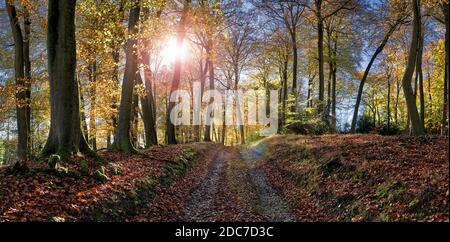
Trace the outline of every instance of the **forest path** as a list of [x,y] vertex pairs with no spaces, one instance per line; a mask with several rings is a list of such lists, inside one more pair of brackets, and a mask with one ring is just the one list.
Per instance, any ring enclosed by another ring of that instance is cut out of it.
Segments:
[[218,148],[208,168],[207,174],[197,187],[193,191],[187,199],[181,220],[186,221],[241,221],[253,217],[258,218],[264,221],[296,221],[295,217],[289,210],[287,204],[270,185],[264,174],[256,165],[256,161],[262,156],[263,152],[258,150],[241,151],[237,148],[233,147],[223,147]]
[[269,221],[276,222],[293,222],[297,220],[295,216],[291,212],[287,204],[283,199],[277,192],[269,183],[264,173],[257,166],[257,161],[263,157],[265,151],[259,146],[247,149],[243,149],[240,151],[241,155],[243,161],[249,165],[246,172],[249,174],[253,184],[254,184],[258,196],[257,205],[263,214],[269,218]]
[[194,191],[190,196],[185,208],[184,213],[181,219],[184,221],[209,221],[213,220],[217,213],[214,208],[215,201],[218,194],[220,178],[223,174],[224,170],[223,149],[219,149],[215,155],[208,169],[207,175],[198,187]]

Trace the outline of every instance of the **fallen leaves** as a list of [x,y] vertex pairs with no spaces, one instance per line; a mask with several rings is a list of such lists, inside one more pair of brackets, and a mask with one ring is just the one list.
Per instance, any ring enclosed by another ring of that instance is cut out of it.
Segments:
[[[307,137],[288,135],[290,136],[276,136],[265,141],[269,146],[269,153],[263,167],[270,180],[291,204],[295,205],[297,217],[307,221],[449,221],[448,200],[449,182],[448,137],[433,136],[421,137],[398,136],[360,135],[334,135]],[[341,157],[341,165],[331,172],[325,172],[321,167],[329,161],[337,157]],[[401,185],[387,189],[385,196],[377,197],[376,194],[380,187],[389,183]],[[307,153],[303,150],[307,146]]]
[[[136,182],[145,177],[161,177],[162,167],[170,160],[174,160],[187,147],[182,145],[174,146],[156,146],[139,154],[131,156],[114,152],[106,152],[100,153],[107,161],[121,167],[121,174],[115,174],[112,166],[106,170],[112,179],[104,184],[90,176],[70,177],[61,177],[46,171],[46,164],[35,161],[29,161],[28,165],[32,172],[20,176],[6,175],[7,166],[0,169],[0,221],[49,221],[53,218],[60,218],[66,221],[77,221],[84,211],[100,202],[114,199],[115,194],[133,190]],[[76,158],[75,162],[63,164],[73,170],[78,169],[77,164],[81,158]],[[95,163],[90,160],[90,164]],[[155,157],[155,159],[147,157]]]

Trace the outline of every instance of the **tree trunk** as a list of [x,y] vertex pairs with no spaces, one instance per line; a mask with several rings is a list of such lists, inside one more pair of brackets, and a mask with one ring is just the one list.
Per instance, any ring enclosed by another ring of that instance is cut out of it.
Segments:
[[337,96],[336,92],[337,76],[337,50],[338,38],[336,37],[334,41],[333,56],[332,84],[332,91],[331,116],[332,126],[335,131],[337,130],[337,121],[336,104],[336,100]]
[[31,29],[30,10],[31,12],[29,0],[24,0],[24,41],[23,46],[24,52],[24,59],[25,81],[26,104],[26,121],[28,130],[27,131],[27,151],[29,156],[31,152],[32,144],[31,133],[32,135],[31,126],[31,97],[32,83],[31,70],[30,49]]
[[[135,38],[131,38],[127,41],[126,48],[126,62],[124,76],[122,86],[121,100],[120,102],[118,126],[116,132],[113,145],[112,144],[113,149],[127,153],[136,153],[137,151],[131,142],[130,132],[133,97],[134,86],[137,69],[137,52],[136,48],[137,42]],[[128,24],[129,33],[133,34],[137,33],[140,13],[140,4],[137,4],[130,9],[129,23]]]
[[443,135],[448,134],[447,121],[447,116],[449,112],[448,93],[449,88],[450,90],[449,72],[450,74],[449,65],[450,60],[449,51],[450,38],[449,25],[449,3],[443,3],[441,6],[442,11],[444,15],[445,23],[445,59],[444,90],[444,94],[443,109],[441,134]]
[[398,112],[399,96],[400,96],[401,86],[399,81],[397,78],[396,83],[396,89],[395,106],[395,123],[397,127],[399,125]]
[[[206,75],[208,71],[208,63],[206,60],[204,66],[203,64],[203,56],[202,59],[200,61],[200,83],[201,87],[200,92],[200,106],[202,99],[204,90],[206,79]],[[200,141],[201,133],[200,129],[201,125],[201,123],[199,124],[195,124],[194,126],[195,136],[195,141],[198,142]],[[197,112],[199,113],[195,113],[192,115],[197,115],[197,119],[201,122],[201,116],[201,112]],[[202,56],[203,54],[203,49],[202,51]]]
[[282,119],[281,117],[282,126],[280,127],[284,127],[286,124],[286,113],[287,99],[288,93],[287,88],[288,68],[288,60],[286,57],[283,64],[282,73],[282,96],[282,113],[281,111]]
[[89,138],[89,142],[94,150],[97,150],[96,133],[96,80],[96,62],[95,59],[93,63],[89,65],[89,69],[90,89],[90,94],[91,98],[90,102],[91,106],[89,116],[90,120],[89,121],[89,129],[90,131],[88,136]]
[[[150,70],[146,67],[144,70],[144,76],[146,92],[145,96],[141,97],[141,103],[145,133],[145,147],[148,148],[152,146],[157,144],[156,121],[155,123],[154,114],[155,110],[152,108],[154,107],[153,103],[154,101],[151,80],[152,79]],[[138,85],[143,83],[141,75],[138,75],[137,80]],[[146,57],[142,59],[147,59]],[[147,61],[143,63],[148,63]]]
[[[187,15],[191,4],[191,0],[185,0],[185,3],[183,9],[182,15],[180,21],[178,25],[177,36],[177,46],[182,46],[183,44],[186,33],[185,27],[187,19]],[[170,121],[170,114],[175,105],[175,102],[169,101],[168,111],[167,116],[167,138],[168,144],[176,144],[177,142],[176,137],[175,128],[174,124]],[[169,98],[170,99],[171,94],[176,91],[179,87],[181,78],[181,56],[177,55],[174,65],[174,74],[170,93]]]
[[390,37],[400,23],[401,22],[397,21],[396,24],[392,25],[391,27],[384,37],[383,41],[381,43],[378,47],[375,52],[372,56],[366,68],[363,76],[360,83],[357,96],[351,127],[351,131],[353,134],[356,130],[356,124],[357,122],[359,109],[362,98],[362,94],[364,89],[364,85],[368,76],[370,72],[370,70],[374,62],[378,55],[382,52]]
[[[80,89],[80,101],[81,107],[80,107],[82,128],[83,133],[87,136],[85,137],[89,137],[86,114],[85,105],[85,101],[84,96],[82,91]],[[78,85],[81,86],[80,83],[79,79],[77,78]]]
[[424,134],[423,126],[419,115],[414,97],[414,94],[411,86],[411,82],[414,71],[417,58],[417,50],[419,46],[420,24],[420,0],[412,0],[413,6],[414,17],[413,30],[407,65],[402,81],[404,94],[407,105],[408,112],[410,117],[412,130],[411,130],[413,135],[420,135]]
[[390,109],[390,105],[391,87],[391,78],[389,74],[387,82],[387,114],[386,121],[387,119],[387,134],[391,133],[390,132],[390,122],[391,116]]
[[[134,94],[133,96],[133,100],[131,118],[130,124],[131,126],[131,132],[130,130],[131,141],[132,145],[137,149],[139,148],[138,145],[138,136],[139,116],[139,96],[138,94]],[[136,85],[139,74],[140,73],[136,73],[135,81],[135,85]]]
[[29,153],[29,131],[30,129],[28,108],[29,106],[27,96],[27,83],[25,76],[25,58],[24,41],[20,25],[15,6],[10,4],[10,0],[5,0],[6,9],[8,13],[11,28],[14,41],[15,51],[14,65],[15,73],[15,81],[17,90],[16,95],[17,130],[18,134],[17,153],[19,160],[24,160],[28,159]]
[[227,102],[224,102],[223,112],[223,116],[222,131],[222,137],[221,139],[222,145],[225,145],[226,139],[226,108],[227,108],[225,103]]
[[291,112],[295,113],[297,109],[297,95],[298,97],[297,88],[297,79],[298,59],[298,50],[296,33],[295,25],[291,34],[292,36],[293,58],[293,70],[292,88],[291,92],[293,96],[293,103],[291,107]]
[[[148,148],[152,146],[157,144],[157,137],[155,116],[155,106],[154,101],[152,81],[152,75],[150,67],[150,54],[149,50],[150,46],[150,40],[143,40],[143,47],[144,51],[141,52],[139,63],[143,70],[143,76],[141,76],[139,71],[136,81],[137,84],[145,85],[145,95],[140,98],[142,110],[143,120],[145,132],[145,147]],[[150,14],[150,8],[144,8],[143,11],[147,19]],[[162,12],[162,6],[161,8],[157,13],[155,17],[159,19]]]
[[[207,50],[207,65],[209,69],[209,84],[210,90],[214,90],[215,89],[214,84],[214,64],[211,55],[212,46],[209,46]],[[204,139],[207,143],[211,141],[211,132],[212,120],[210,117],[206,117],[205,130]],[[212,97],[211,97],[209,102],[208,109],[213,102],[214,98]],[[210,113],[209,109],[208,111],[207,109],[207,113]],[[212,41],[211,39],[208,41]]]
[[50,84],[50,93],[51,121],[49,134],[47,142],[43,151],[44,156],[57,153],[65,157],[69,156],[80,151],[86,152],[90,150],[81,128],[79,100],[79,88],[78,83],[75,77],[76,61],[75,19],[75,10],[76,0],[68,0],[64,1],[54,0],[49,0],[48,5],[47,54],[48,52],[48,68]]
[[326,115],[324,111],[325,111],[324,104],[325,106],[324,93],[324,70],[323,49],[323,20],[320,13],[321,9],[321,1],[317,1],[320,2],[320,3],[317,10],[319,12],[318,15],[318,26],[317,24],[318,30],[318,52],[319,74],[319,112],[322,116],[323,118]]
[[422,23],[422,18],[423,17],[419,16],[420,20],[419,19],[420,24],[419,33],[419,45],[417,53],[416,72],[416,74],[418,81],[419,98],[420,104],[420,116],[422,127],[424,130],[425,116],[425,101],[424,92],[423,75],[422,62],[424,39],[424,26]]
[[311,75],[309,75],[308,82],[307,99],[307,107],[312,107],[311,95],[312,89],[312,84],[314,77],[311,77]]

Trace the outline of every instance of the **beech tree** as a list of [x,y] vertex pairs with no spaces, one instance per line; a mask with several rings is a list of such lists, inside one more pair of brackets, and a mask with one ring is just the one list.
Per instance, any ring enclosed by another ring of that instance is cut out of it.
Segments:
[[[191,0],[185,0],[184,5],[178,25],[177,34],[176,40],[177,46],[182,46],[186,35],[186,24],[189,10],[191,2]],[[169,102],[167,117],[167,142],[170,144],[177,144],[175,127],[170,119],[170,114],[175,106],[176,102],[170,101]],[[181,55],[177,55],[175,59],[173,79],[172,80],[171,89],[169,97],[170,99],[170,95],[178,89],[180,85],[181,75]]]
[[14,1],[10,0],[5,0],[6,9],[8,13],[11,28],[14,41],[15,51],[14,64],[16,88],[16,103],[17,123],[18,137],[17,150],[18,158],[21,160],[25,160],[29,157],[30,151],[30,138],[31,116],[30,97],[31,99],[31,73],[30,50],[30,4],[28,1],[24,1],[23,11],[24,33],[20,24],[20,19],[17,13]]
[[327,19],[344,10],[353,10],[356,6],[353,0],[343,0],[331,2],[327,2],[329,7],[324,9],[323,0],[314,0],[314,6],[306,5],[312,11],[315,16],[318,36],[317,37],[318,59],[318,66],[319,88],[319,101],[321,102],[319,105],[319,111],[322,115],[326,114],[324,109],[325,103],[325,83],[324,60],[324,21]]
[[420,29],[420,13],[421,15],[420,7],[420,0],[412,0],[413,12],[413,27],[410,48],[408,60],[405,72],[402,80],[404,96],[407,104],[407,108],[408,112],[411,122],[412,130],[412,134],[416,135],[420,135],[424,134],[423,125],[419,114],[411,85],[412,78],[418,54],[417,51],[419,47]]
[[361,101],[365,83],[367,79],[371,69],[377,57],[381,53],[388,42],[390,38],[394,32],[401,24],[405,22],[407,15],[405,11],[405,5],[402,5],[398,8],[391,9],[394,11],[394,17],[393,21],[386,21],[388,26],[386,27],[388,28],[381,42],[373,54],[370,60],[365,69],[364,74],[360,82],[356,100],[351,126],[351,132],[356,132],[356,125]]
[[130,10],[128,26],[129,36],[126,46],[126,63],[122,86],[122,90],[119,111],[118,125],[114,139],[113,149],[127,153],[136,153],[137,151],[131,141],[131,137],[130,133],[132,109],[135,80],[138,68],[137,51],[137,44],[136,35],[138,32],[138,27],[141,9],[141,1],[134,1]]
[[81,128],[80,111],[79,99],[80,100],[78,83],[75,77],[76,61],[75,19],[75,10],[76,0],[68,0],[64,1],[54,0],[49,0],[48,5],[47,51],[48,59],[48,68],[50,87],[51,124],[47,142],[42,153],[46,155],[58,153],[63,156],[69,156],[75,153],[91,151],[89,147]]

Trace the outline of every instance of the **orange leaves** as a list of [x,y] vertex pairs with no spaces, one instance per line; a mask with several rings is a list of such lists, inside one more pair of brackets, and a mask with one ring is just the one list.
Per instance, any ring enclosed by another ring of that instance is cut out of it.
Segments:
[[[288,136],[269,141],[270,154],[264,168],[268,177],[296,209],[297,215],[307,221],[433,221],[448,221],[449,168],[448,157],[448,138],[435,136],[421,137],[414,137],[367,135],[330,135],[320,137],[302,138],[294,136]],[[328,174],[321,169],[322,164],[334,157],[341,157],[341,167]],[[304,159],[297,159],[303,146],[307,146],[311,155]]]
[[[166,147],[158,146],[148,151],[133,156],[112,152],[106,152],[101,154],[110,164],[106,166],[106,172],[111,180],[105,183],[101,183],[89,176],[69,177],[61,177],[46,171],[46,163],[34,162],[28,165],[34,172],[27,174],[22,178],[5,174],[6,167],[0,167],[0,221],[47,221],[54,216],[70,221],[76,220],[85,214],[87,209],[94,207],[103,202],[113,200],[119,193],[130,193],[136,190],[137,182],[148,177],[153,177],[156,182],[161,174],[161,169],[167,162],[172,161],[183,151],[184,146],[170,146]],[[74,164],[70,163],[64,164],[72,171],[79,171],[80,158],[76,157]]]

